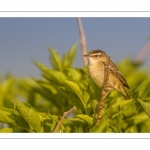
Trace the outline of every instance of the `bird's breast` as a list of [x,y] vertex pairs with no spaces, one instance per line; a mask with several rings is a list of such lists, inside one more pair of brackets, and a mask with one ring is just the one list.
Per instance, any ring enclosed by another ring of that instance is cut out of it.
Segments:
[[98,65],[92,64],[94,65],[90,64],[88,67],[89,74],[90,76],[99,87],[102,87],[104,82],[104,65],[102,64]]

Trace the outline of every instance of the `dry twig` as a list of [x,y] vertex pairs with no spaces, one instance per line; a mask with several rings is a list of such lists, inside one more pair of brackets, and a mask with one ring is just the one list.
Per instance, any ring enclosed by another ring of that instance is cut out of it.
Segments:
[[137,53],[136,60],[138,62],[142,62],[150,51],[150,38],[148,42],[145,46],[144,46],[138,54]]
[[63,115],[57,125],[54,131],[55,134],[57,132],[59,128],[66,116],[74,110],[76,109],[75,105],[73,108],[68,111],[63,113]]
[[77,18],[78,27],[79,29],[80,37],[81,41],[80,39],[81,46],[82,56],[84,66],[88,65],[87,64],[87,58],[83,56],[87,54],[86,49],[86,41],[84,31],[82,25],[81,19],[79,18]]
[[101,98],[98,105],[98,115],[96,123],[97,126],[100,122],[102,117],[102,112],[104,105],[104,100],[107,95],[109,92],[108,88],[107,90],[108,86],[109,75],[110,69],[110,58],[109,56],[109,60],[108,64],[104,64],[105,70],[105,78],[106,76],[105,80],[102,90],[101,94]]

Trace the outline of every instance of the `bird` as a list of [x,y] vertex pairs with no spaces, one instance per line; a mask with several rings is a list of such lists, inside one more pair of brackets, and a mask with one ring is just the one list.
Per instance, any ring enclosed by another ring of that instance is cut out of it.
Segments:
[[108,66],[109,68],[107,86],[107,94],[114,90],[118,91],[126,100],[130,99],[130,98],[125,89],[125,87],[129,89],[131,89],[130,88],[127,82],[122,73],[121,73],[113,62],[104,51],[100,50],[92,50],[86,55],[83,56],[88,58],[88,73],[89,75],[96,84],[101,88],[105,85],[104,84],[106,81],[107,71],[106,73]]

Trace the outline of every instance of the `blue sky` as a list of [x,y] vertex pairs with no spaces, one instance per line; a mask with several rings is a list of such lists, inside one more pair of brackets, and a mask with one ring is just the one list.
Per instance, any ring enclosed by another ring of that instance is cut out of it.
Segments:
[[[40,72],[32,62],[31,59],[38,61],[50,67],[49,60],[49,54],[46,48],[48,46],[59,51],[61,55],[71,48],[72,45],[76,43],[80,39],[77,25],[76,18],[0,18],[0,72],[3,76],[9,71],[14,75],[19,77],[22,76],[33,76],[38,77],[40,76]],[[115,63],[127,56],[135,58],[137,54],[146,44],[150,35],[150,18],[81,18],[84,30],[86,37],[87,47],[87,51],[95,49],[100,49],[106,52],[111,58]],[[74,63],[74,67],[83,67],[80,47],[78,44],[77,55]],[[146,64],[150,64],[150,53],[146,58]]]

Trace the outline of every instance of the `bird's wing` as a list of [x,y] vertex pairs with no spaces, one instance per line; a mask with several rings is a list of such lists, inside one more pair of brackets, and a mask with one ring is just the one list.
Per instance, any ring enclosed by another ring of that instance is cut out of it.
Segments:
[[125,86],[128,88],[129,88],[128,84],[126,80],[123,76],[121,72],[117,69],[116,65],[115,65],[111,60],[110,65],[111,63],[110,70],[112,73],[113,74],[119,79],[120,79],[120,80],[123,84]]

